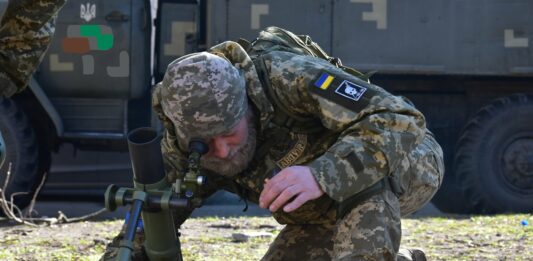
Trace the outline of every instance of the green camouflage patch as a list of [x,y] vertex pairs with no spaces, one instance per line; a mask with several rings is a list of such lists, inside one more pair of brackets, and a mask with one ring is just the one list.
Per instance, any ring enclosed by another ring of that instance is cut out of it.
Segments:
[[55,30],[55,19],[60,8],[65,4],[66,0],[18,0],[16,1],[9,1],[6,11],[0,23],[0,71],[0,96],[10,96],[23,90],[42,59],[49,45]]

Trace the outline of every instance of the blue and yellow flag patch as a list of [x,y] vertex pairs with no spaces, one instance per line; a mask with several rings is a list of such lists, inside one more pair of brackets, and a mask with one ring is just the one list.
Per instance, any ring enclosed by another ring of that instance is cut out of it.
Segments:
[[325,90],[329,87],[331,83],[334,79],[334,77],[327,73],[323,73],[315,83],[315,86],[323,90]]

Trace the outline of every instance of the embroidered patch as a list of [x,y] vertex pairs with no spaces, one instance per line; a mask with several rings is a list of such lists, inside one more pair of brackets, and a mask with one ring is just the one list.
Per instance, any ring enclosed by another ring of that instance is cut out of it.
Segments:
[[296,134],[297,142],[285,156],[276,162],[276,165],[281,169],[283,169],[287,167],[292,165],[301,156],[305,149],[307,145],[307,135],[301,134]]
[[370,84],[361,81],[353,80],[349,76],[324,70],[318,74],[315,79],[309,82],[309,88],[311,92],[355,112],[359,112],[368,105],[371,98],[378,94],[372,89]]
[[315,83],[315,86],[323,90],[326,90],[334,79],[335,78],[327,73],[323,73],[318,79]]
[[358,85],[349,81],[345,80],[344,80],[335,91],[335,93],[352,100],[357,101],[361,98],[364,93],[366,92],[367,88]]

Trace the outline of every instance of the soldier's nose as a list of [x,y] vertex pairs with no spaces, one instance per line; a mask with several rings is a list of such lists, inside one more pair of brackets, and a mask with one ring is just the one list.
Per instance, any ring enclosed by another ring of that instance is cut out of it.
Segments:
[[225,139],[221,137],[217,137],[213,139],[213,143],[212,154],[214,156],[222,159],[226,159],[229,155],[230,148],[229,145]]

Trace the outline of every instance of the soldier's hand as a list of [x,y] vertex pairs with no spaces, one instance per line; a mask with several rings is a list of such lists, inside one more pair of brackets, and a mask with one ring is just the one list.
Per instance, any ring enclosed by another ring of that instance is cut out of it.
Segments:
[[298,208],[306,202],[317,198],[324,194],[310,170],[308,166],[292,166],[282,170],[270,180],[266,180],[263,191],[261,193],[259,200],[259,204],[261,208],[267,208],[273,213],[283,206],[283,211],[290,212]]

